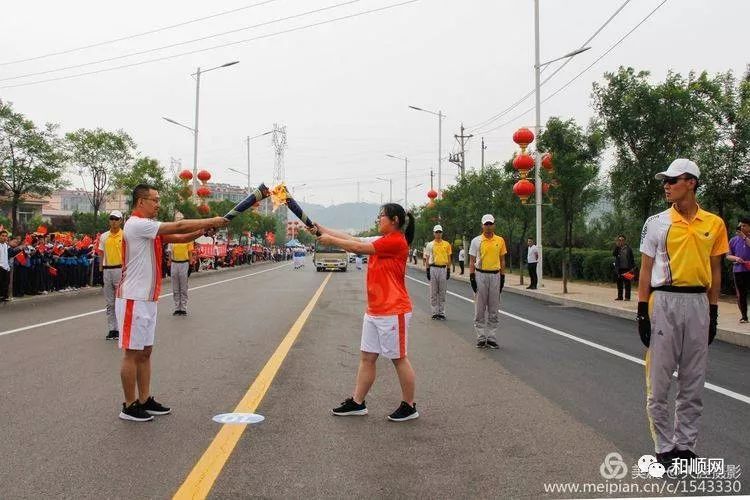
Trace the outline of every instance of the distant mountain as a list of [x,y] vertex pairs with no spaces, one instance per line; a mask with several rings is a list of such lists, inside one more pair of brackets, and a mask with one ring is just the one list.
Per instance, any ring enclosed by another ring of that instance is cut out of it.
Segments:
[[329,227],[350,232],[358,232],[372,227],[375,223],[379,208],[379,204],[363,203],[346,203],[338,205],[326,206],[304,203],[300,203],[304,210],[310,217],[314,221]]

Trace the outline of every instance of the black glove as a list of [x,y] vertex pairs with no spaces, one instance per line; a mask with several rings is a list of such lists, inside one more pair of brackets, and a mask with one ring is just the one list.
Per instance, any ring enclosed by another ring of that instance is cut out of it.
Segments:
[[450,268],[446,268],[446,278],[447,280],[450,279]]
[[473,289],[474,293],[477,293],[478,288],[476,278],[476,274],[474,273],[470,273],[469,277],[470,277],[471,288]]
[[717,333],[718,313],[718,304],[709,304],[709,319],[710,317],[709,325],[708,344],[710,345],[713,341]]
[[500,285],[499,290],[501,294],[502,292],[504,287],[505,281],[505,274],[501,274],[500,277]]
[[430,267],[427,267],[426,272],[426,276],[428,281],[430,281],[431,280]]
[[651,325],[648,312],[648,302],[638,302],[637,317],[639,335],[644,346],[648,348],[650,344],[651,330]]

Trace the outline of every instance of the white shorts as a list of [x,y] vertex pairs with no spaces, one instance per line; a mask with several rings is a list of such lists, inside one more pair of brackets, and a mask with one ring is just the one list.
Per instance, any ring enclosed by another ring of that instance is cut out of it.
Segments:
[[157,313],[157,302],[117,298],[115,302],[115,312],[120,333],[119,338],[119,347],[123,349],[137,350],[141,350],[154,344]]
[[380,354],[389,359],[401,359],[407,355],[407,332],[412,313],[411,312],[400,315],[384,316],[373,316],[365,314],[363,320],[362,336],[360,349],[364,352]]

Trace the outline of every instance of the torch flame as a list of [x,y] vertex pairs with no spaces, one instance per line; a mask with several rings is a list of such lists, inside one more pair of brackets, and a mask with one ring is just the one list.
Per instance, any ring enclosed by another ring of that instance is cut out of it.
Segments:
[[289,194],[284,182],[272,188],[271,191],[271,199],[273,204],[273,208],[274,212],[279,206],[286,204]]

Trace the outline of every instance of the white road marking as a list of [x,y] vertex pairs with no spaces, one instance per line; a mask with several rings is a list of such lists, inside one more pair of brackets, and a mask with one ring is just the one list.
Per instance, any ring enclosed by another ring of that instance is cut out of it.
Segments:
[[[621,352],[591,341],[577,337],[573,335],[514,314],[499,310],[499,313],[514,319],[554,334],[594,348],[640,365],[645,365],[644,360]],[[708,389],[747,404],[750,404],[750,397],[710,383],[705,382],[704,387]],[[475,302],[471,299],[447,290],[447,294],[455,297],[470,303]],[[407,275],[406,277],[411,280],[426,286],[430,284]]]
[[[25,326],[10,330],[0,331],[1,336],[51,325],[84,317],[101,313],[106,310],[103,308],[83,313],[65,317],[45,322]],[[284,264],[279,266],[260,271],[218,281],[194,287],[188,289],[188,291],[192,291],[225,283],[261,274],[289,266],[291,264]],[[170,297],[172,293],[161,294],[159,298]]]

